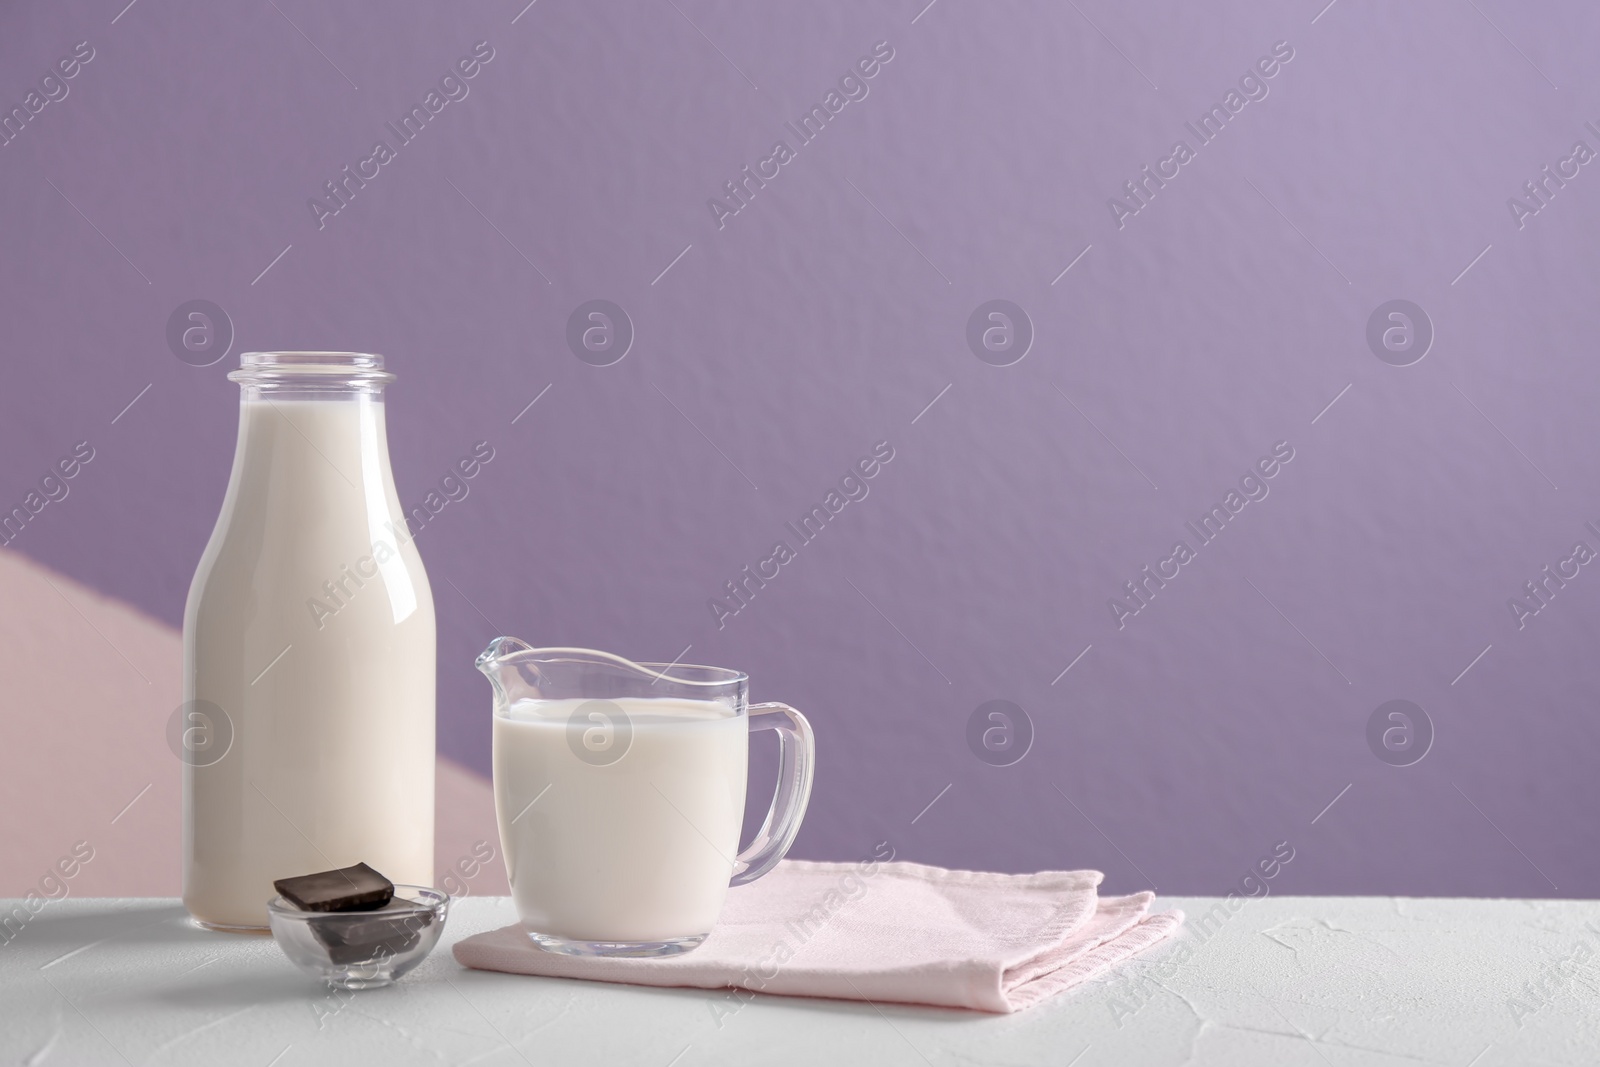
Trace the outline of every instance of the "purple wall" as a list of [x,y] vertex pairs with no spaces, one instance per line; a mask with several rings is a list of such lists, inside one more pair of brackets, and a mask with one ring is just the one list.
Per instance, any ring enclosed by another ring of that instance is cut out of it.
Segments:
[[[234,438],[237,353],[272,347],[383,352],[401,378],[390,394],[391,449],[403,500],[414,504],[480,439],[497,457],[420,535],[439,609],[441,748],[486,772],[489,692],[470,661],[497,630],[544,642],[748,668],[757,699],[788,699],[814,718],[822,763],[800,855],[849,857],[888,837],[906,859],[1000,869],[1100,866],[1113,888],[1223,893],[1283,839],[1296,849],[1273,892],[1597,895],[1600,568],[1583,567],[1520,625],[1507,600],[1600,535],[1600,457],[1594,447],[1600,166],[1573,157],[1577,140],[1600,152],[1599,12],[1590,4],[1428,3],[976,4],[961,0],[813,4],[492,2],[322,5],[79,0],[0,13],[0,105],[10,110],[81,40],[94,53],[0,152],[1,502],[6,509],[80,439],[97,457],[10,545],[174,624],[224,490]],[[236,333],[226,360],[196,368],[168,348],[168,316],[193,298],[220,304]],[[568,349],[568,316],[596,298],[625,308],[636,336],[621,362],[596,367]],[[894,456],[810,545],[785,530],[882,439]],[[969,743],[969,719],[991,699],[1025,708],[1034,737],[1021,762]],[[1031,349],[995,354],[969,347],[969,316],[990,299],[1014,301],[1031,321]],[[482,40],[494,54],[408,145],[387,130]],[[707,600],[783,538],[797,556],[720,628]],[[810,144],[788,129],[881,41],[892,51]],[[1210,544],[1188,529],[1281,441],[1292,451]],[[322,226],[306,202],[383,138],[396,154]],[[1434,338],[1406,350],[1368,345],[1368,318],[1396,298],[1421,306]],[[1134,616],[1108,605],[1182,539],[1194,552]],[[1419,763],[1421,723],[1369,743],[1369,718],[1395,698],[1421,705],[1434,736]],[[734,216],[723,187],[746,166],[778,170]],[[1123,190],[1145,166],[1170,176],[1141,204]],[[1571,175],[1541,203],[1522,189],[1547,166]],[[1215,103],[1229,119],[1209,144],[1191,130]],[[1271,78],[1243,78],[1281,42]]]

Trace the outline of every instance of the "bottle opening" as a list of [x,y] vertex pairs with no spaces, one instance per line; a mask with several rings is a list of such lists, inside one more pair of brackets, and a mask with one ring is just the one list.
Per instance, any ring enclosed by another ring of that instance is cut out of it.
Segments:
[[228,378],[244,387],[275,393],[288,391],[331,394],[376,393],[395,380],[395,375],[385,370],[383,356],[374,354],[312,351],[288,352],[248,352],[241,355],[239,369],[228,374]]

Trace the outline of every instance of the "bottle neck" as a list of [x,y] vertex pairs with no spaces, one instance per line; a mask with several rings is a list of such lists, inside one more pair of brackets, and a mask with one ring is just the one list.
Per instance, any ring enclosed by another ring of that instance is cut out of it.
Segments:
[[384,408],[381,393],[331,393],[324,390],[268,389],[244,388],[241,393],[238,475],[255,485],[260,479],[278,483],[277,492],[336,494],[345,486],[363,496],[386,496],[392,487]]
[[383,389],[395,377],[384,370],[382,356],[350,353],[278,352],[243,354],[240,367],[228,376],[241,386],[240,426],[231,488],[242,500],[272,501],[281,511],[323,515],[324,521],[353,528],[357,523],[373,532],[401,516],[389,463]]

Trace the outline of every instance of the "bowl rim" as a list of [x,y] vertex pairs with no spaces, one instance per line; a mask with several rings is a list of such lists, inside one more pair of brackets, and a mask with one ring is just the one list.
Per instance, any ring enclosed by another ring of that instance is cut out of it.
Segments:
[[[448,907],[450,895],[434,887],[403,883],[393,883],[395,898],[405,897],[410,908],[385,908],[380,913],[388,918],[438,912]],[[334,911],[315,911],[301,908],[288,901],[280,894],[275,894],[267,903],[270,916],[310,923],[323,919],[348,919],[364,915],[380,914],[377,909]],[[421,901],[409,899],[414,896],[423,897]]]

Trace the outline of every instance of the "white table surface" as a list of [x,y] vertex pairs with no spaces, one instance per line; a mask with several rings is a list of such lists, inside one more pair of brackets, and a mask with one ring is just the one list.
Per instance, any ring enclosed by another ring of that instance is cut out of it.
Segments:
[[1003,1017],[923,1008],[763,997],[718,1020],[728,994],[531,978],[463,970],[447,950],[456,939],[514,921],[507,898],[466,898],[454,908],[440,945],[420,967],[392,987],[333,998],[289,963],[269,938],[209,933],[189,925],[178,901],[158,899],[68,899],[48,904],[0,953],[0,1062],[22,1064],[237,1064],[284,1067],[315,1063],[590,1064],[692,1067],[699,1064],[958,1065],[1052,1064],[1061,1067],[1152,1064],[1287,1065],[1433,1064],[1480,1067],[1600,1063],[1600,903],[1586,902],[1305,898],[1254,899],[1202,938],[1194,921],[1218,903],[1212,898],[1166,898],[1157,903],[1186,910],[1192,956],[1176,966],[1172,941],[1106,978],[1016,1015]]

